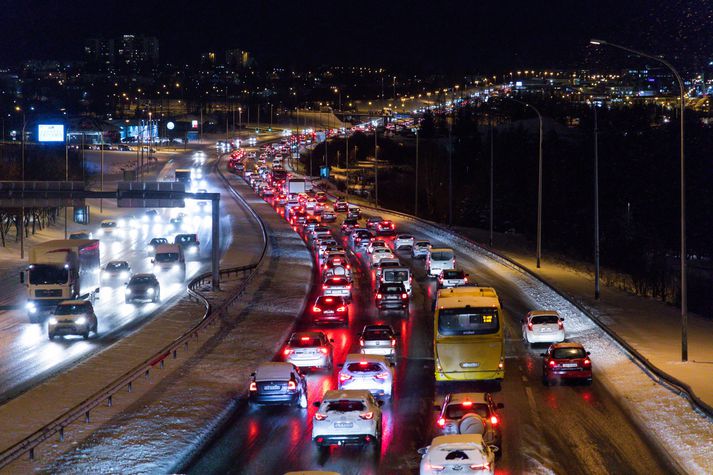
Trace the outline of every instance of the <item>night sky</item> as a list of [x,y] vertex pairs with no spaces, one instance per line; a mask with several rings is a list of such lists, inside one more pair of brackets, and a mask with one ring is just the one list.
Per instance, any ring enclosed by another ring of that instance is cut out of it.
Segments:
[[649,51],[680,57],[681,61],[698,62],[713,54],[713,2],[706,0],[516,0],[500,2],[464,1],[325,1],[265,0],[221,2],[173,0],[169,1],[57,0],[0,0],[0,65],[12,65],[26,59],[80,59],[84,38],[132,33],[157,36],[160,41],[162,61],[195,62],[201,52],[237,48],[252,51],[261,63],[288,66],[330,64],[361,65],[383,65],[389,68],[427,72],[488,71],[524,67],[583,67],[593,56],[587,45],[589,37],[599,37]]

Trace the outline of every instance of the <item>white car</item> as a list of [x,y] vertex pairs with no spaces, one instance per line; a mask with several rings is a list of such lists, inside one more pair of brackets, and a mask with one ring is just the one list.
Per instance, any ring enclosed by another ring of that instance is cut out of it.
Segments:
[[426,269],[429,277],[435,277],[439,275],[442,270],[451,269],[455,269],[456,261],[454,251],[449,248],[431,248],[426,258]]
[[430,241],[415,241],[413,246],[411,252],[413,258],[426,258],[430,252],[431,246]]
[[494,474],[495,470],[494,464],[497,447],[485,445],[481,434],[459,434],[457,435],[445,435],[434,438],[429,446],[419,449],[418,452],[422,457],[420,465],[420,475],[440,475],[444,473],[467,473]]
[[372,254],[375,249],[380,248],[385,248],[389,249],[385,241],[380,239],[376,239],[372,241],[371,241],[369,245],[367,247],[367,253]]
[[113,220],[108,219],[101,221],[99,230],[97,232],[97,236],[110,236],[114,235],[119,231],[119,227],[117,222]]
[[388,258],[382,258],[377,265],[374,266],[374,271],[376,280],[380,281],[383,270],[387,268],[400,267],[402,266],[399,260],[395,258],[394,259]]
[[564,318],[560,317],[556,311],[543,311],[530,311],[522,321],[522,329],[523,339],[531,345],[541,343],[559,343],[565,340]]
[[348,277],[346,276],[331,276],[324,279],[322,287],[322,291],[324,296],[342,297],[349,303],[351,303],[352,299],[351,291],[352,285]]
[[453,269],[444,269],[439,273],[438,277],[437,288],[450,288],[462,286],[466,285],[468,282],[468,274],[461,270]]
[[393,386],[393,365],[382,355],[348,354],[338,374],[338,389],[362,389],[367,390],[376,397],[391,398]]
[[376,451],[380,450],[382,430],[382,413],[379,405],[369,391],[361,390],[330,390],[325,393],[322,401],[317,401],[313,404],[320,409],[314,414],[312,433],[312,440],[321,448],[327,448],[332,445],[345,445],[349,444],[362,445],[366,443],[374,444]]
[[319,368],[331,370],[333,366],[333,350],[332,343],[334,341],[329,339],[324,332],[317,331],[315,332],[297,332],[293,333],[288,341],[283,353],[285,361],[301,368]]
[[394,240],[394,250],[405,249],[412,249],[414,245],[415,241],[414,235],[406,234],[398,234]]
[[375,248],[371,255],[370,260],[372,268],[383,259],[387,258],[394,259],[395,257],[391,250],[387,248],[377,247],[379,248]]

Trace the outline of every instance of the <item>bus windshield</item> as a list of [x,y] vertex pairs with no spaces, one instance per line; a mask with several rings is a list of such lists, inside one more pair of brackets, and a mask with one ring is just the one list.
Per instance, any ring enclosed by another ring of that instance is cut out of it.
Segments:
[[477,335],[490,334],[499,332],[499,319],[497,310],[492,308],[445,308],[438,311],[438,333],[444,336]]

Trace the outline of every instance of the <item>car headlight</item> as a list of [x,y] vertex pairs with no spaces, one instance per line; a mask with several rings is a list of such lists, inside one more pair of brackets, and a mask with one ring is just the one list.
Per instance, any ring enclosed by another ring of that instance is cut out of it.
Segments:
[[126,225],[126,221],[122,219],[120,219],[117,223],[119,227],[124,227]]
[[154,252],[155,249],[153,245],[149,245],[147,248],[147,251],[150,252]]
[[197,246],[194,246],[189,249],[189,252],[193,254],[197,253],[198,249]]
[[97,235],[102,236],[104,234],[104,230],[102,229],[98,229],[97,231]]
[[173,270],[175,271],[179,271],[180,269],[180,265],[176,264],[173,266]]
[[80,317],[76,320],[76,324],[79,325],[83,325],[87,323],[87,321],[86,317]]
[[55,317],[51,317],[48,319],[48,323],[51,325],[56,325],[57,323],[57,319]]
[[153,295],[155,293],[155,289],[153,288],[148,288],[147,290],[147,294],[149,295]]
[[26,309],[31,313],[33,313],[37,311],[36,305],[34,303],[30,302],[29,301],[26,305]]
[[125,290],[125,294],[128,295],[132,294],[131,293],[131,289],[127,287]]
[[120,274],[120,278],[123,279],[125,279],[129,277],[129,272],[127,271],[122,271]]

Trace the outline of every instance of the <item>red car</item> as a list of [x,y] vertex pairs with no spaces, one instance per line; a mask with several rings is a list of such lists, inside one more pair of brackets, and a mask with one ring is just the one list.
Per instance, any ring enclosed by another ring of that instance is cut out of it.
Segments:
[[549,347],[546,353],[542,353],[543,359],[543,374],[542,378],[543,384],[548,385],[554,382],[568,380],[576,380],[583,381],[587,384],[591,384],[592,380],[592,365],[589,357],[590,353],[579,343],[567,342],[553,344]]
[[389,220],[381,220],[376,226],[377,235],[381,236],[390,235],[396,235],[395,226],[393,222]]

